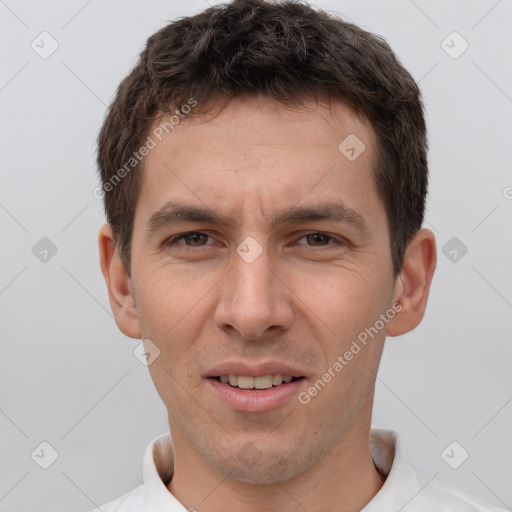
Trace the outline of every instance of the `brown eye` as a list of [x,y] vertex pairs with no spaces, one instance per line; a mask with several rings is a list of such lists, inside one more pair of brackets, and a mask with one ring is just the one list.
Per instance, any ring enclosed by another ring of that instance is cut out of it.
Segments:
[[318,233],[312,233],[314,234],[309,234],[305,236],[308,242],[312,245],[320,246],[327,245],[329,244],[329,240],[332,240],[332,237],[329,236],[324,234]]
[[201,242],[206,242],[207,238],[208,240],[208,235],[207,235],[200,233],[190,233],[192,234],[183,235],[182,239],[186,241],[186,245],[197,246],[205,245]]
[[[166,242],[166,246],[183,245],[193,247],[200,247],[208,244],[205,242],[210,238],[207,234],[199,232],[191,232],[187,233],[173,237]],[[185,242],[180,242],[183,240]]]

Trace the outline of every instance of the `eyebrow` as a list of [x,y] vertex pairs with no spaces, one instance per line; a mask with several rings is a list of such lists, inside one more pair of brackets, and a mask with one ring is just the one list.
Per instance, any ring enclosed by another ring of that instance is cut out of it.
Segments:
[[[364,234],[369,234],[371,230],[369,224],[361,214],[340,202],[331,202],[310,206],[299,207],[295,206],[285,210],[278,211],[272,218],[270,224],[270,230],[281,224],[297,224],[318,221],[324,221],[345,223],[353,226]],[[150,218],[146,223],[146,227],[149,232],[154,232],[164,227],[186,223],[203,223],[233,228],[236,224],[239,217],[226,217],[205,206],[200,207],[179,202],[169,201],[161,209],[152,214]]]
[[199,207],[171,201],[166,203],[161,209],[154,213],[146,223],[147,230],[151,232],[156,231],[166,226],[183,223],[205,223],[217,225],[222,225],[226,227],[231,227],[234,222],[224,217],[207,207]]
[[369,225],[362,215],[354,210],[339,202],[333,203],[325,203],[315,206],[297,207],[293,207],[289,209],[278,213],[272,220],[272,227],[282,224],[291,223],[300,223],[316,221],[343,222],[354,226],[366,233],[370,231]]

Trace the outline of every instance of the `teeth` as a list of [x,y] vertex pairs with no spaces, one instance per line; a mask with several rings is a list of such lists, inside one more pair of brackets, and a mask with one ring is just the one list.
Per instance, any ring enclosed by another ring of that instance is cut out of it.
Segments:
[[268,376],[261,376],[254,378],[254,387],[257,389],[266,389],[271,388],[273,384],[273,380],[271,375],[266,375]]
[[277,374],[272,376],[272,384],[275,385],[280,385],[283,381],[283,375],[279,374]]
[[237,384],[239,388],[244,389],[251,389],[255,387],[255,378],[246,376],[238,376],[237,379]]
[[268,389],[272,387],[291,382],[293,378],[292,376],[282,375],[280,374],[255,377],[230,374],[231,375],[221,375],[219,380],[223,383],[228,383],[232,386],[242,389]]

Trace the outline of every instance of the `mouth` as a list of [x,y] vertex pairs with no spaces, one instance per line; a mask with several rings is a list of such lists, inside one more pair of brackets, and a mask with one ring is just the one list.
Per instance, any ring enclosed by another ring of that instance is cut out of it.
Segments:
[[291,407],[294,399],[306,385],[308,377],[303,370],[280,361],[238,361],[225,362],[211,368],[205,376],[208,392],[212,394],[212,398],[232,410],[241,412],[254,413],[266,412],[284,407]]
[[288,384],[304,378],[305,377],[295,377],[290,375],[276,374],[271,374],[253,377],[253,376],[230,374],[224,374],[210,378],[216,381],[234,388],[249,391],[262,391]]
[[291,407],[295,398],[306,385],[306,377],[301,371],[280,363],[274,362],[250,365],[241,363],[227,363],[212,370],[205,380],[208,385],[209,392],[215,400],[219,400],[222,404],[232,410],[248,413],[260,413],[267,412],[284,407]]

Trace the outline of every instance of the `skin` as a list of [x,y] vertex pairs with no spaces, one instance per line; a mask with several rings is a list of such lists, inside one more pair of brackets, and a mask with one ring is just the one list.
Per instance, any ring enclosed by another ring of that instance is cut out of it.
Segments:
[[[358,511],[379,491],[385,479],[375,469],[370,452],[370,427],[375,381],[386,335],[395,337],[416,327],[423,317],[436,260],[435,238],[431,231],[422,228],[408,246],[402,271],[396,280],[393,275],[386,213],[373,181],[377,142],[370,124],[339,101],[330,105],[309,103],[308,108],[291,110],[262,96],[233,100],[218,116],[183,121],[146,156],[142,185],[134,219],[131,278],[125,271],[108,224],[99,233],[101,264],[117,325],[128,337],[150,339],[162,353],[149,367],[153,381],[168,411],[175,452],[174,476],[167,487],[180,502],[201,512],[276,509],[286,512],[302,507],[310,512],[331,510]],[[237,412],[211,392],[204,377],[212,367],[227,361],[259,362],[283,361],[302,372],[301,392],[311,387],[364,330],[397,303],[402,310],[305,406],[295,396],[270,412]],[[298,206],[315,206],[328,201],[340,201],[360,214],[367,224],[366,232],[347,222],[320,220],[269,227],[275,212]],[[152,232],[147,227],[148,219],[169,200],[212,209],[235,220],[231,227],[200,222],[166,225]],[[363,141],[367,149],[352,163],[337,148],[350,133]],[[235,250],[248,237],[254,238],[264,251],[253,263],[246,262]],[[258,456],[249,466],[236,454],[250,443]],[[173,245],[164,245],[172,237],[193,231],[208,235],[177,239]]]

